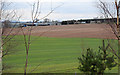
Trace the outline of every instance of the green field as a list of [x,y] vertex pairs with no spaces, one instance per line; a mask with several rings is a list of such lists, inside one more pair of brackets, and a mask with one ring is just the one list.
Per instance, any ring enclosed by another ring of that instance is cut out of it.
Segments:
[[[80,71],[75,68],[77,68],[79,63],[78,64],[78,59],[77,59],[87,48],[91,48],[95,50],[98,50],[98,47],[102,45],[102,39],[88,38],[59,38],[41,37],[33,37],[33,35],[31,40],[34,40],[31,43],[29,53],[29,57],[28,68],[27,72],[38,73],[71,73],[77,73]],[[3,58],[3,64],[9,65],[9,68],[4,70],[4,73],[22,73],[24,72],[25,54],[25,47],[23,41],[23,37],[21,36],[17,36],[18,41],[21,42],[20,46],[17,46],[16,49],[15,53],[8,55]],[[106,72],[117,72],[117,67],[115,67],[112,71],[106,70]],[[35,69],[36,70],[32,72],[33,69]],[[115,40],[116,42],[118,41],[116,40]]]

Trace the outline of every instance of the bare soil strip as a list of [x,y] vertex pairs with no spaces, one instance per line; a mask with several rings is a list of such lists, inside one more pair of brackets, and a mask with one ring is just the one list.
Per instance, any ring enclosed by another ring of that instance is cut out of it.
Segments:
[[[39,26],[33,27],[32,34],[34,36],[39,36],[48,37],[52,37],[67,38],[73,38],[71,37],[78,38],[96,38],[111,39],[116,39],[116,37],[112,31],[112,30],[109,25],[105,24],[79,24],[75,25],[69,25],[53,26]],[[28,33],[28,29],[31,27],[25,27],[23,28],[26,35],[28,34],[27,31]],[[13,30],[16,31],[13,33],[11,34],[14,34],[18,31],[18,29]],[[22,32],[17,33],[20,35],[22,35]]]

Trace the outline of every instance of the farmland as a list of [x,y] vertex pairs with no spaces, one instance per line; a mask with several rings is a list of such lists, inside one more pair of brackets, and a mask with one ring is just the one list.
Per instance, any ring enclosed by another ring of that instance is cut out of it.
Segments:
[[[75,72],[79,73],[78,69],[77,71],[78,63],[79,63],[77,58],[83,53],[84,53],[87,48],[91,48],[96,51],[97,51],[99,46],[102,46],[102,40],[105,39],[109,38],[110,39],[116,39],[115,35],[114,35],[108,25],[99,25],[101,24],[95,25],[89,24],[86,25],[82,24],[84,25],[79,25],[61,26],[54,26],[38,27],[34,27],[35,29],[32,33],[30,48],[29,52],[28,71],[26,72],[39,73],[77,73]],[[11,54],[3,58],[3,64],[6,64],[11,67],[5,70],[4,69],[4,73],[22,73],[24,72],[25,54],[25,49],[24,44],[23,37],[21,33],[19,33],[16,37],[22,44],[16,47],[16,52],[13,54]],[[107,70],[106,72],[117,72],[117,67],[116,67],[111,71]],[[25,31],[27,36],[27,28],[24,28]],[[116,42],[118,41],[116,40],[110,40]],[[12,34],[14,34],[13,32]],[[42,34],[43,33],[45,34]],[[107,43],[107,40],[106,41]],[[116,46],[115,47],[116,49]]]

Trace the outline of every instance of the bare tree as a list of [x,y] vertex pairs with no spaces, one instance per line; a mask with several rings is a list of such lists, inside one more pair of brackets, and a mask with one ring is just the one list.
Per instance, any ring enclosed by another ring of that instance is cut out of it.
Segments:
[[[26,54],[26,58],[24,71],[24,75],[28,74],[27,73],[28,63],[28,59],[30,47],[30,45],[33,40],[31,40],[31,36],[33,35],[31,35],[33,30],[35,30],[34,26],[33,28],[34,24],[35,23],[36,23],[41,20],[47,17],[52,13],[53,13],[53,11],[63,5],[60,5],[52,9],[52,8],[51,6],[51,10],[52,11],[48,12],[49,13],[44,16],[45,17],[39,18],[39,17],[41,13],[41,4],[40,0],[37,0],[37,2],[33,2],[31,5],[29,2],[29,4],[31,7],[31,13],[32,25],[26,28],[27,30],[27,32],[24,31],[24,28],[21,27],[22,34],[24,37],[24,42]],[[43,33],[38,36],[40,36],[49,31],[47,31],[43,32]],[[32,70],[30,71],[34,71],[36,68]],[[38,64],[37,68],[38,66],[39,66]]]
[[[2,24],[2,22],[0,22],[1,26],[1,32],[0,36],[1,46],[0,45],[1,49],[1,58],[0,56],[1,60],[1,74],[2,72],[2,57],[3,57],[11,53],[10,51],[14,51],[13,52],[15,51],[11,49],[15,47],[16,46],[13,46],[18,44],[11,44],[11,42],[14,43],[11,41],[13,41],[15,36],[16,36],[19,31],[21,31],[23,36],[24,36],[24,42],[26,54],[26,58],[24,71],[24,75],[26,75],[27,71],[28,63],[28,58],[29,52],[31,41],[31,36],[33,29],[36,29],[33,27],[34,23],[35,23],[42,19],[46,18],[48,16],[52,13],[53,13],[53,11],[57,8],[61,6],[62,5],[60,5],[53,9],[51,7],[51,11],[47,13],[44,17],[40,18],[39,17],[41,13],[41,7],[40,0],[37,1],[30,5],[32,9],[31,12],[32,26],[26,28],[27,30],[27,32],[25,32],[23,27],[17,28],[18,29],[17,32],[14,32],[14,29],[15,29],[14,26],[16,25],[15,23],[13,27],[14,28],[9,28],[10,22],[9,20],[8,22],[9,17],[10,19],[17,18],[18,22],[19,20],[21,17],[22,16],[17,16],[16,12],[15,11],[15,10],[10,11],[6,11],[6,8],[12,3],[8,3],[4,0],[1,0],[0,3],[0,20],[6,20],[4,23],[4,27]],[[4,50],[5,49],[4,51],[3,49],[4,45],[5,46]],[[13,32],[15,33],[13,35],[12,32]],[[45,33],[44,31],[43,34]],[[42,35],[41,33],[40,36]],[[4,39],[3,37],[4,35]]]
[[[102,16],[103,14],[105,18],[109,18],[113,21],[111,22],[112,21],[108,21],[108,23],[110,26],[113,32],[116,36],[118,41],[118,44],[116,44],[118,47],[118,55],[116,51],[117,50],[115,50],[110,42],[110,40],[108,40],[108,43],[110,48],[114,54],[115,55],[118,57],[118,67],[119,75],[120,75],[120,29],[119,18],[120,12],[119,14],[120,6],[120,0],[119,2],[116,0],[114,1],[113,5],[111,4],[112,5],[108,5],[110,4],[104,1],[99,0],[99,2],[98,6],[102,14]],[[115,20],[115,17],[118,17],[117,18],[117,20]],[[113,13],[117,15],[116,16],[113,15]],[[114,7],[115,9],[113,12]],[[112,9],[109,8],[112,7]]]
[[[15,31],[15,34],[11,35],[11,34],[15,28],[14,28],[16,25],[16,23],[15,23],[11,25],[11,21],[10,23],[9,18],[11,20],[15,18],[17,19],[15,20],[19,20],[21,16],[18,17],[15,10],[14,9],[12,10],[7,10],[10,6],[12,3],[10,2],[5,1],[7,0],[0,0],[0,53],[1,51],[0,56],[0,73],[2,73],[2,70],[5,69],[4,66],[6,64],[2,63],[2,58],[9,54],[13,53],[16,51],[14,49],[18,44],[18,40],[14,38],[19,31],[19,29],[16,33]],[[15,44],[16,42],[17,44]]]

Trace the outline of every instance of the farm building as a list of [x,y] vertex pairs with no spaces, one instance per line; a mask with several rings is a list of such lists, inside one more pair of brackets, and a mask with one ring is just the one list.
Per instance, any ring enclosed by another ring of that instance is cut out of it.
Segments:
[[118,18],[112,18],[114,19],[110,18],[106,18],[104,19],[84,19],[76,20],[72,20],[62,21],[62,25],[77,24],[83,24],[96,23],[100,24],[101,23],[107,23],[108,21],[112,22],[115,21],[116,23],[117,19]]
[[46,18],[46,19],[43,20],[45,21],[36,22],[38,23],[28,22],[24,23],[24,25],[29,26],[43,26],[56,25],[61,25],[61,22],[55,21],[51,21],[51,20]]

